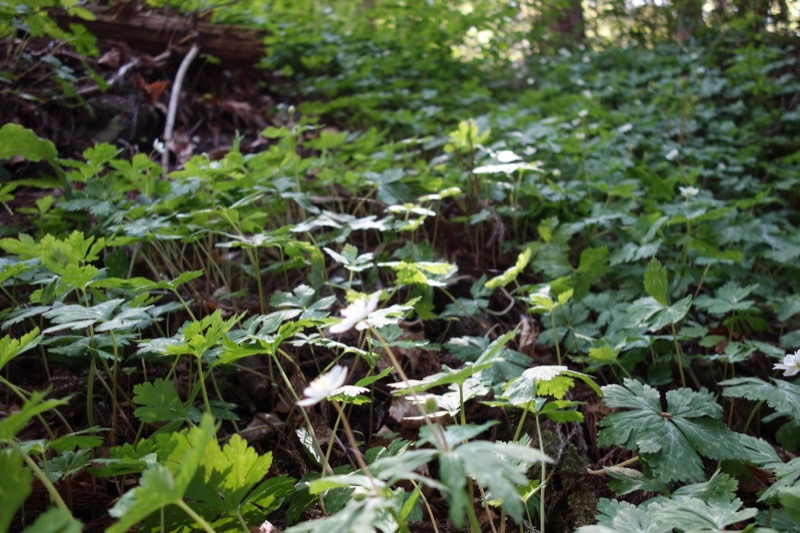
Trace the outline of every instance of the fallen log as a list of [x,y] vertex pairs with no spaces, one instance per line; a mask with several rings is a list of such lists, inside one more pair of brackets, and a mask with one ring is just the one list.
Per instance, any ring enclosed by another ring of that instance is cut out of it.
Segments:
[[85,5],[84,8],[92,12],[97,18],[93,21],[87,21],[70,15],[62,11],[52,11],[51,15],[59,25],[66,28],[71,24],[82,24],[94,36],[101,39],[111,39],[126,42],[132,48],[151,54],[157,54],[174,47],[188,50],[192,43],[197,43],[202,53],[218,57],[224,64],[251,65],[261,60],[264,56],[263,38],[267,35],[266,31],[243,26],[215,24],[199,19],[195,16],[164,12],[151,9],[121,9],[117,6]]

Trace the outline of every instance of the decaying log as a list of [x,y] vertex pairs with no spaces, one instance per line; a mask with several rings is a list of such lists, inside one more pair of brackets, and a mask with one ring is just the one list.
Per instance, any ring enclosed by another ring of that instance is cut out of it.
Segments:
[[215,24],[184,15],[170,14],[152,10],[138,10],[122,9],[112,6],[85,6],[98,18],[94,22],[71,17],[62,11],[50,13],[54,19],[64,27],[76,23],[84,25],[90,33],[99,38],[112,39],[126,42],[133,48],[152,54],[164,52],[168,48],[176,46],[187,49],[195,42],[199,45],[202,53],[216,56],[224,63],[240,65],[252,65],[264,57],[263,39],[268,32],[247,27]]

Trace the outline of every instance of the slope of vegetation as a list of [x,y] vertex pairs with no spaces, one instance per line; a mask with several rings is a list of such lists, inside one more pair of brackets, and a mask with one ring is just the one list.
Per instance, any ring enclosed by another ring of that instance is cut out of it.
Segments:
[[[0,530],[53,531],[508,531],[800,531],[800,230],[800,82],[796,36],[754,28],[752,17],[680,35],[654,27],[681,22],[677,8],[634,13],[632,29],[613,13],[585,21],[594,39],[561,41],[505,3],[406,2],[375,6],[343,2],[274,2],[216,9],[216,20],[268,27],[267,56],[259,67],[271,77],[258,88],[274,101],[257,133],[229,131],[232,143],[224,152],[171,154],[141,153],[141,138],[122,146],[98,141],[77,156],[11,120],[0,128],[0,197],[5,211],[0,242],[0,393]],[[42,110],[89,108],[75,84],[98,76],[94,61],[68,74],[55,53],[44,65],[28,52],[41,39],[64,39],[88,58],[106,50],[75,27],[63,31],[30,2],[12,9],[1,86],[10,103],[38,99]],[[53,68],[63,93],[46,97],[40,86],[21,87],[34,69]],[[223,101],[209,91],[203,101]]]

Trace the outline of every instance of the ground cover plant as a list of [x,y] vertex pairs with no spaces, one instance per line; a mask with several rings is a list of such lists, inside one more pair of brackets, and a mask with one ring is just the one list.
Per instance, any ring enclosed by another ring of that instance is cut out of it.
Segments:
[[[777,1],[768,16],[744,4],[690,17],[692,2],[637,7],[613,1],[585,11],[580,40],[557,11],[504,3],[428,2],[254,2],[226,6],[172,5],[220,23],[267,27],[266,56],[247,76],[204,57],[183,89],[185,130],[165,145],[141,128],[94,127],[84,142],[63,140],[65,117],[100,121],[88,83],[164,118],[169,89],[153,77],[167,67],[143,55],[125,63],[137,70],[138,100],[108,82],[107,63],[116,43],[97,39],[78,25],[59,27],[51,3],[88,22],[92,7],[71,2],[1,3],[3,119],[0,129],[0,413],[0,531],[570,531],[591,532],[800,531],[800,230],[800,83],[795,13]],[[190,121],[216,143],[192,136]],[[152,2],[147,9],[169,9],[170,2]],[[208,79],[235,80],[233,90]]]

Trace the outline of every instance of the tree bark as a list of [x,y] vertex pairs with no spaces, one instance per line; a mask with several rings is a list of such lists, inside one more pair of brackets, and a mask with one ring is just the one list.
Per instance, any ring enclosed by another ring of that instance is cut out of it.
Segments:
[[152,54],[158,54],[171,47],[188,48],[195,42],[199,45],[202,53],[215,56],[225,63],[241,65],[258,63],[264,56],[263,38],[267,35],[265,31],[247,27],[215,24],[197,19],[196,17],[152,11],[128,11],[109,6],[86,5],[85,8],[93,12],[97,18],[95,21],[87,21],[69,16],[62,11],[52,13],[53,18],[63,27],[76,23],[84,25],[90,33],[97,37],[117,40],[126,42],[133,48]]

